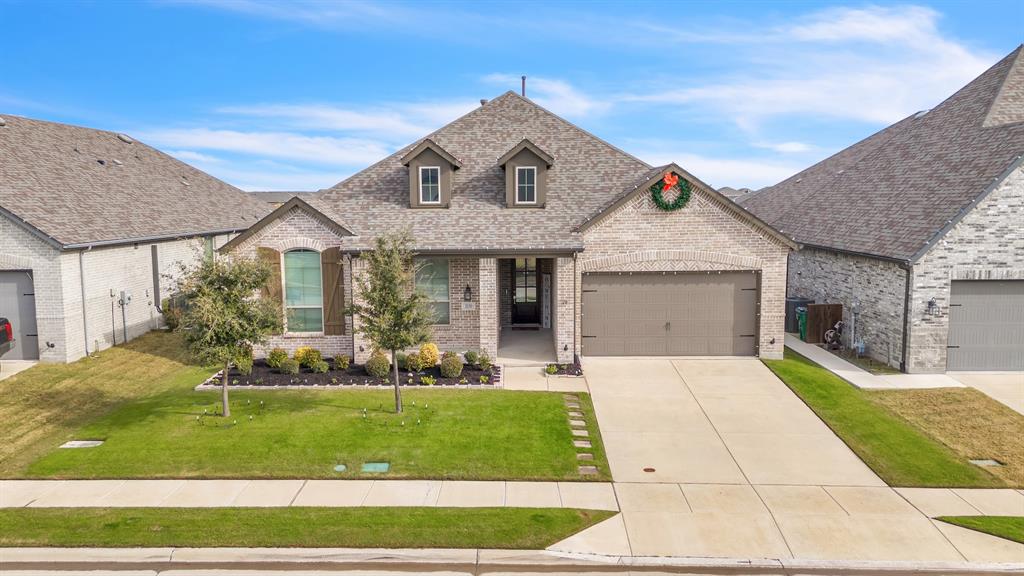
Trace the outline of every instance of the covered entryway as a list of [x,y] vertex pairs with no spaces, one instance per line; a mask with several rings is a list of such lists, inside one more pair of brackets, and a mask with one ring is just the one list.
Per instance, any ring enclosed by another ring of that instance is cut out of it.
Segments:
[[758,354],[758,337],[759,274],[754,271],[723,271],[719,272],[656,272],[588,273],[583,276],[582,313],[582,355],[587,356],[749,356]]
[[951,282],[951,295],[949,309],[949,329],[947,345],[947,371],[968,370],[985,371],[1008,370],[1024,370],[1024,280],[961,280]]
[[22,270],[20,271],[0,271],[0,316],[9,319],[13,325],[16,344],[14,348],[3,356],[0,360],[37,360],[39,356],[34,287],[32,271]]

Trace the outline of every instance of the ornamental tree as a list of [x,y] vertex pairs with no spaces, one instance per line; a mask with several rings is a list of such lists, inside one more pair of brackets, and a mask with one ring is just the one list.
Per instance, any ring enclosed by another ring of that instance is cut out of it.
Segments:
[[243,259],[205,260],[191,268],[183,266],[179,289],[186,300],[186,308],[178,328],[183,334],[188,347],[194,357],[205,364],[215,364],[223,367],[222,386],[222,416],[230,416],[228,388],[230,366],[237,359],[251,354],[254,346],[264,344],[269,336],[281,329],[282,319],[280,304],[260,294],[260,290],[272,276],[272,269],[261,260]]
[[390,352],[394,383],[395,407],[397,413],[401,413],[402,409],[397,352],[426,342],[429,338],[429,327],[433,321],[433,313],[427,305],[426,295],[415,289],[414,280],[416,271],[411,248],[413,241],[409,231],[380,235],[376,240],[375,249],[360,256],[366,261],[366,273],[355,279],[356,297],[348,312],[360,320],[355,331],[365,336],[377,349]]

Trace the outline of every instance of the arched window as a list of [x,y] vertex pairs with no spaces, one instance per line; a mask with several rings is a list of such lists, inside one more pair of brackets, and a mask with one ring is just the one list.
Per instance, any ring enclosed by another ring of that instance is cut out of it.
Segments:
[[284,281],[286,322],[287,332],[323,332],[323,299],[321,265],[321,256],[316,250],[291,250],[284,254]]

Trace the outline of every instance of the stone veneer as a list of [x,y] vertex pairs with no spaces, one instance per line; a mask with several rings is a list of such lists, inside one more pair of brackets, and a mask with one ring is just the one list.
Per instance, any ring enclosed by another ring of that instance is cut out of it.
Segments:
[[[851,338],[856,331],[855,338],[864,342],[869,356],[899,369],[902,358],[904,306],[907,271],[900,263],[861,256],[805,247],[789,256],[788,296],[813,299],[817,303],[838,303],[843,305],[843,318],[847,328],[844,332],[844,345],[852,345]],[[852,311],[856,305],[860,310],[854,323]]]
[[[949,322],[948,307],[952,280],[1024,280],[1024,175],[1024,167],[1018,166],[1007,178],[960,221],[913,266],[909,340],[908,372],[941,372],[946,370],[946,350]],[[938,306],[938,315],[927,314],[927,302],[934,297]]]
[[[576,257],[574,270],[575,302],[581,302],[583,273],[599,271],[668,271],[757,270],[761,271],[759,346],[759,355],[763,358],[782,358],[784,343],[784,307],[788,246],[765,230],[746,220],[740,209],[718,201],[705,191],[697,188],[686,206],[678,211],[666,213],[655,206],[647,193],[641,192],[583,232],[585,250]],[[558,280],[560,286],[570,282],[561,272],[572,264],[572,259],[560,258]],[[572,338],[577,352],[581,350],[582,334],[577,328]],[[581,326],[581,309],[577,304],[574,314],[575,326]],[[569,307],[559,299],[559,311]],[[567,331],[559,321],[561,332]]]

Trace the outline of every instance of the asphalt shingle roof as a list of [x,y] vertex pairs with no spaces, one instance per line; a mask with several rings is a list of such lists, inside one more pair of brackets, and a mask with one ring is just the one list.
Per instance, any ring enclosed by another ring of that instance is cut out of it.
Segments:
[[1024,152],[1024,46],[1020,47],[945,101],[926,113],[917,113],[889,127],[774,186],[752,194],[741,200],[742,206],[801,243],[903,260],[913,260],[945,226],[979,198]]
[[245,229],[272,210],[269,205],[236,188],[138,141],[112,132],[0,114],[4,121],[0,127],[0,207],[64,246],[156,237],[170,237],[233,229]]
[[[451,203],[448,209],[415,209],[409,207],[408,170],[400,160],[418,141],[312,198],[309,203],[357,234],[355,248],[369,248],[374,237],[387,230],[410,227],[420,250],[573,250],[582,248],[582,238],[572,230],[651,170],[650,166],[560,118],[513,92],[508,92],[427,136],[461,161],[463,166],[455,172]],[[498,164],[498,159],[525,138],[555,158],[549,171],[546,207],[535,209],[505,207],[505,173]]]

